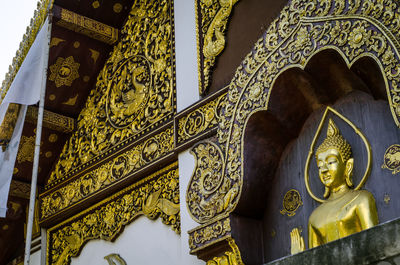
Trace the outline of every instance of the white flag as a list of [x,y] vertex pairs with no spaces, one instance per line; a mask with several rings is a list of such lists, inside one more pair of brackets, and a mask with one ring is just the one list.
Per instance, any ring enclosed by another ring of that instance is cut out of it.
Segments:
[[27,108],[27,105],[36,104],[40,98],[40,91],[44,81],[43,76],[46,66],[47,59],[48,39],[47,35],[48,27],[48,18],[43,25],[22,64],[0,106],[0,123],[1,125],[8,107],[9,103],[22,104],[16,125],[11,139],[6,150],[4,151],[0,149],[0,217],[5,217],[7,209],[7,202],[10,185],[23,127]]

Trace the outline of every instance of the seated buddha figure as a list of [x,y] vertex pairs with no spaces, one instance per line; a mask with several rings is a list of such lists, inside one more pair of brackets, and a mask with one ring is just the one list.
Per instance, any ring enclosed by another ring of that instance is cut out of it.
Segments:
[[[350,144],[345,140],[332,120],[329,120],[327,135],[323,142],[318,148],[316,152],[316,160],[318,168],[320,181],[324,184],[325,188],[324,198],[327,199],[313,211],[309,218],[308,227],[308,235],[309,249],[350,235],[372,227],[378,223],[377,209],[373,195],[368,190],[353,190],[352,176],[354,161]],[[292,249],[292,254],[299,252],[304,250],[304,241],[296,227],[291,233]]]

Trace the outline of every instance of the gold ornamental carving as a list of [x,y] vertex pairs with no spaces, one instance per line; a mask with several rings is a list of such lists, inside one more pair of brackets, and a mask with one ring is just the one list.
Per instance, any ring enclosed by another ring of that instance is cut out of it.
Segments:
[[87,36],[94,39],[98,40],[111,45],[115,43],[118,39],[118,29],[115,28],[95,20],[78,14],[66,9],[61,8],[60,20],[55,23],[60,26]]
[[56,63],[50,66],[50,73],[51,71],[49,78],[50,81],[54,81],[56,87],[64,86],[71,86],[73,81],[78,78],[79,78],[79,74],[78,72],[80,64],[75,62],[73,56],[70,56],[66,58],[60,57],[57,58]]
[[70,258],[78,255],[84,244],[93,239],[100,239],[111,241],[115,239],[125,226],[132,222],[142,214],[153,220],[160,218],[164,224],[169,225],[175,232],[180,233],[179,179],[177,165],[177,161],[175,163],[161,170],[108,198],[94,206],[52,228],[48,229],[47,234],[47,264],[54,264],[61,265],[70,264]]
[[2,122],[0,126],[0,144],[2,148],[3,152],[6,149],[11,139],[17,122],[21,104],[10,103],[8,107]]
[[293,189],[291,189],[284,195],[283,202],[283,209],[279,211],[282,215],[286,215],[290,217],[294,216],[295,215],[298,208],[303,205],[300,194],[297,190]]
[[204,94],[208,88],[211,82],[211,75],[217,56],[222,52],[225,47],[225,34],[227,26],[233,7],[239,0],[196,0],[197,30],[197,37],[199,61],[199,86],[200,94]]
[[121,31],[120,41],[116,44],[97,79],[96,86],[91,92],[85,107],[80,114],[77,124],[77,130],[66,143],[56,166],[56,170],[51,173],[47,187],[53,185],[56,180],[59,182],[73,171],[91,161],[97,161],[102,158],[103,154],[134,140],[147,130],[169,119],[175,111],[174,55],[173,46],[173,4],[171,0],[161,1],[155,0],[147,1],[141,0],[135,2],[127,20]]
[[234,240],[235,239],[230,238],[227,240],[231,249],[230,251],[226,251],[222,256],[215,257],[211,260],[207,261],[206,265],[244,265],[243,260],[242,262],[240,251]]
[[223,105],[226,92],[220,96],[206,104],[202,106],[197,108],[188,114],[178,119],[177,138],[177,145],[178,145],[198,135],[207,130],[217,126],[218,124],[219,111],[220,111]]
[[[349,68],[359,59],[366,56],[374,59],[380,67],[386,84],[389,103],[395,123],[399,126],[400,104],[400,72],[396,70],[399,63],[398,40],[400,36],[399,24],[400,26],[399,6],[398,2],[389,0],[375,1],[346,1],[342,0],[332,1],[318,1],[292,0],[282,11],[278,19],[274,20],[263,36],[256,43],[253,51],[249,53],[237,70],[233,79],[229,86],[229,90],[219,123],[218,134],[218,145],[223,152],[225,159],[223,172],[226,180],[237,186],[239,195],[243,182],[243,137],[247,119],[254,112],[268,109],[268,100],[274,80],[286,69],[293,66],[303,69],[311,57],[320,51],[326,49],[334,49],[343,57]],[[227,211],[232,211],[241,196],[236,196],[231,202],[232,207]]]
[[188,231],[189,235],[189,241],[190,253],[192,254],[212,244],[216,241],[220,241],[231,237],[231,229],[230,220],[228,216],[224,216],[218,220],[209,223],[196,228],[192,230]]
[[[167,129],[144,141],[140,141],[137,145],[132,146],[128,151],[112,159],[108,162],[70,182],[64,186],[52,192],[41,195],[41,220],[45,219],[92,195],[96,192],[111,185],[117,181],[130,175],[167,154],[173,151],[173,127],[168,127]],[[58,170],[57,165],[55,170]]]
[[223,171],[224,164],[222,152],[216,144],[210,141],[198,142],[192,149],[191,153],[195,156],[196,164],[195,168],[187,189],[186,200],[191,217],[198,223],[205,223],[213,220],[220,215],[230,210],[233,206],[232,202],[236,198],[239,189],[237,185],[232,182],[229,178],[224,178]]
[[[43,127],[45,127],[57,131],[65,133],[72,133],[76,127],[76,123],[75,119],[46,110],[44,110],[43,117]],[[26,114],[26,121],[35,124],[37,123],[38,107],[34,106],[28,106]],[[49,139],[50,142],[55,142],[57,139],[57,135],[52,134],[51,140]]]
[[29,137],[22,135],[21,138],[20,143],[20,147],[17,154],[17,159],[18,163],[29,162],[33,162],[34,155],[35,141],[35,136],[31,136]]
[[382,168],[392,171],[392,174],[396,174],[400,172],[400,145],[398,144],[393,144],[395,145],[391,145],[385,152],[384,157],[384,162],[382,166]]

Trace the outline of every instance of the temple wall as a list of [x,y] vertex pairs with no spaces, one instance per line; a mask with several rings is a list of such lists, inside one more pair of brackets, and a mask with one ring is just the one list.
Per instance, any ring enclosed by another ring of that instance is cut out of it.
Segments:
[[177,110],[178,112],[184,109],[199,100],[198,84],[196,38],[195,13],[195,1],[179,0],[174,1],[175,23],[175,41],[176,63]]
[[[106,265],[109,263],[103,258],[111,254],[118,254],[128,264],[141,264],[145,265],[158,264],[169,264],[171,265],[180,264],[180,237],[173,231],[169,227],[162,224],[161,220],[152,221],[145,217],[139,217],[136,221],[125,227],[124,231],[114,242],[110,242],[102,240],[95,240],[88,242],[78,257],[71,259],[71,265],[91,264]],[[117,262],[116,265],[122,265]]]

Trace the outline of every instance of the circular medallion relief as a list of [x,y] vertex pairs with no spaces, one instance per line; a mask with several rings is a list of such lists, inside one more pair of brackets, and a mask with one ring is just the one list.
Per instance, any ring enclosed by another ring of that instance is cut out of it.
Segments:
[[289,216],[293,216],[295,215],[298,208],[303,204],[301,198],[300,194],[297,190],[293,189],[291,189],[284,195],[283,202],[283,209],[280,211],[282,215],[286,214]]
[[393,144],[395,145],[391,145],[386,151],[384,157],[384,163],[382,166],[382,168],[384,168],[388,169],[392,171],[392,174],[396,174],[396,173],[400,172],[400,145],[398,144]]
[[112,78],[108,85],[107,93],[107,117],[112,126],[119,129],[127,127],[135,121],[140,116],[144,114],[145,107],[149,98],[149,90],[152,83],[152,79],[149,62],[143,56],[134,56],[123,61],[114,73]]

